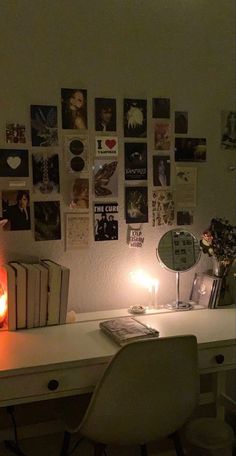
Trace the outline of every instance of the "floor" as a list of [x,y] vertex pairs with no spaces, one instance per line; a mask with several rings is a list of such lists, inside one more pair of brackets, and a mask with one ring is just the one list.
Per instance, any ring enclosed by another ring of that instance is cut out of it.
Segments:
[[[20,441],[20,448],[22,452],[22,456],[59,456],[63,435],[60,433],[41,437],[27,439]],[[171,447],[171,443],[163,442],[163,444],[158,446],[153,444],[149,446],[149,456],[177,456]],[[108,447],[107,452],[108,456],[139,456],[140,454],[138,448],[128,447],[123,448],[115,447]],[[73,456],[93,456],[93,446],[88,442],[83,440],[73,453]],[[14,454],[11,451],[6,449],[2,442],[0,445],[0,456],[10,456]],[[72,446],[76,443],[77,439],[73,439]]]

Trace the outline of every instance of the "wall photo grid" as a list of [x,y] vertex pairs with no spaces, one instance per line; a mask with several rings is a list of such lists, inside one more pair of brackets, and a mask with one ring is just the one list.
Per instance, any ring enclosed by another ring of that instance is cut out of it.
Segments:
[[[2,180],[1,191],[2,211],[1,218],[9,220],[4,226],[4,230],[15,231],[27,230],[33,233],[35,241],[61,240],[64,234],[65,250],[88,247],[90,243],[89,232],[93,228],[93,241],[118,241],[122,219],[126,223],[127,231],[137,229],[141,232],[141,224],[152,222],[153,227],[164,225],[190,225],[194,223],[194,212],[197,202],[197,169],[199,163],[205,163],[207,159],[207,138],[189,136],[190,125],[187,111],[181,110],[171,111],[171,98],[161,97],[151,99],[151,112],[148,111],[148,99],[103,97],[93,99],[94,112],[88,112],[88,89],[61,88],[61,105],[30,105],[29,110],[30,132],[20,119],[6,123],[5,138],[0,149],[0,176]],[[221,110],[221,121],[220,144],[222,149],[236,149],[236,112]],[[61,172],[68,183],[67,195],[61,184]],[[123,119],[118,120],[117,113],[118,101],[123,109]],[[124,214],[120,214],[119,207],[122,198],[124,202]],[[95,129],[89,127],[93,116]],[[62,228],[62,220],[65,220],[65,234]],[[144,235],[141,243],[137,243],[137,247],[143,246]],[[118,134],[122,129],[124,138]]]

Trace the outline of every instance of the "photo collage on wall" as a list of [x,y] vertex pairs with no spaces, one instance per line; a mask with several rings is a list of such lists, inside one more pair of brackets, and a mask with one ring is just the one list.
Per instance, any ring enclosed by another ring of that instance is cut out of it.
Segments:
[[[88,90],[84,88],[62,88],[60,92],[60,104],[33,104],[29,106],[29,118],[30,128],[28,133],[25,122],[14,120],[6,122],[5,140],[0,151],[0,176],[3,180],[2,195],[2,218],[7,219],[4,229],[11,231],[21,230],[34,231],[34,241],[61,240],[63,232],[62,227],[62,208],[65,222],[65,246],[67,250],[90,246],[90,232],[93,224],[93,241],[114,241],[119,239],[118,222],[124,217],[127,228],[137,239],[136,229],[140,239],[129,243],[133,246],[142,246],[145,241],[141,224],[149,223],[152,217],[152,227],[164,225],[190,225],[194,223],[194,212],[197,202],[197,163],[205,163],[207,159],[207,139],[189,134],[192,128],[187,109],[171,112],[171,100],[167,97],[151,98],[151,116],[148,111],[149,99],[137,98],[122,98],[123,118],[119,121],[117,115],[117,97],[94,97],[92,112],[88,112]],[[236,112],[221,110],[221,134],[219,143],[222,149],[236,149]],[[124,214],[119,214],[119,201],[124,198]],[[91,128],[94,119],[94,134]],[[61,117],[61,126],[57,123]],[[121,181],[125,182],[121,190]],[[123,170],[119,169],[123,162]],[[63,171],[63,187],[61,177]],[[151,208],[149,204],[149,196],[151,200]]]

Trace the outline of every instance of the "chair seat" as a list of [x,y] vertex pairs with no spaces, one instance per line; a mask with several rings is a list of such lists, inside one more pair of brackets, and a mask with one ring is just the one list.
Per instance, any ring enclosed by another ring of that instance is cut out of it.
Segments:
[[194,447],[199,448],[210,450],[227,449],[233,445],[234,435],[232,428],[225,422],[219,419],[209,417],[207,418],[198,418],[194,420],[189,422],[186,426],[185,431],[187,442],[194,446]]

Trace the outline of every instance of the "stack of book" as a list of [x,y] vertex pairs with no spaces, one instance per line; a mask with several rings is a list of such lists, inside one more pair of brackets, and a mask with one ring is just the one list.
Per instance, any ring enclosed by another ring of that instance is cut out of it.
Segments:
[[7,311],[8,329],[13,330],[27,328],[31,328],[62,324],[66,323],[69,285],[70,269],[59,264],[51,260],[46,259],[36,263],[28,263],[17,261],[12,261],[0,267],[0,277],[2,284],[6,291],[7,295]]
[[200,274],[196,273],[194,278],[191,292],[190,296],[190,300],[204,308],[215,308],[218,306],[220,295],[222,283],[222,278],[213,275],[207,272],[205,272]]

